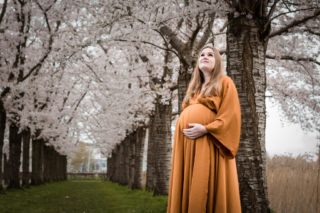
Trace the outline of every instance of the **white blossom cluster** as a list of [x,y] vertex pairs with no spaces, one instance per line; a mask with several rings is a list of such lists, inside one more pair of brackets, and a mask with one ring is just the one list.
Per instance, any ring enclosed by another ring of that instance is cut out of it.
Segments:
[[[153,113],[156,97],[161,97],[161,104],[173,103],[173,111],[177,113],[177,90],[171,89],[177,86],[177,81],[183,62],[189,60],[183,52],[191,49],[191,64],[194,65],[197,51],[194,47],[206,33],[211,14],[214,22],[208,40],[222,51],[226,50],[226,30],[229,24],[227,14],[233,14],[234,18],[245,17],[249,20],[255,18],[255,14],[235,9],[229,1],[212,0],[208,1],[166,1],[123,1],[105,0],[65,1],[45,0],[43,1],[7,1],[6,10],[0,24],[0,90],[7,115],[8,124],[15,123],[23,130],[28,127],[34,136],[35,130],[41,130],[41,137],[63,154],[67,154],[76,148],[75,144],[80,141],[91,142],[107,154],[131,132],[142,126],[148,126],[149,116]],[[313,15],[319,11],[312,1],[298,1],[294,4],[285,5],[285,1],[279,1],[270,18],[271,30],[268,40],[266,66],[268,90],[272,93],[273,98],[280,104],[286,118],[293,122],[300,123],[305,130],[311,130],[319,127],[320,117],[320,80],[319,15],[289,28],[290,23],[295,23]],[[272,6],[275,1],[269,1],[268,10],[272,10]],[[191,73],[194,67],[190,65],[186,70]],[[170,54],[171,59],[165,62],[166,54]],[[223,54],[224,65],[227,63]],[[287,30],[281,31],[287,26]]]

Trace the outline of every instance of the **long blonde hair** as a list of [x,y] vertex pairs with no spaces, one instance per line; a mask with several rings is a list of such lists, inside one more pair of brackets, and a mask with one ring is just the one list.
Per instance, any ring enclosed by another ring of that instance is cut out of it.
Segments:
[[215,96],[220,94],[221,86],[221,80],[220,80],[223,74],[223,63],[219,51],[211,45],[207,44],[200,49],[198,56],[196,65],[193,72],[191,80],[189,84],[188,88],[184,101],[187,104],[189,104],[189,99],[193,97],[199,90],[201,86],[204,81],[204,77],[202,72],[199,68],[199,59],[201,55],[201,53],[204,49],[209,48],[213,50],[215,59],[215,66],[213,70],[209,81],[207,85],[205,86],[204,91],[202,94],[202,97],[208,96],[209,98],[212,94]]

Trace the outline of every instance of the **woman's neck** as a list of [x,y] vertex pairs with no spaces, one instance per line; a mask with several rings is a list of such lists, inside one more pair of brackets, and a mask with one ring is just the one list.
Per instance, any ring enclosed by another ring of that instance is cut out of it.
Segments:
[[211,75],[210,73],[204,72],[203,71],[203,76],[204,80],[203,84],[204,86],[209,82]]

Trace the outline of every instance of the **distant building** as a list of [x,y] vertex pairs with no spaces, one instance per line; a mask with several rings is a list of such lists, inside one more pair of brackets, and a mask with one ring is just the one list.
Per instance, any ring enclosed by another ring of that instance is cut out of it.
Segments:
[[99,148],[93,147],[95,146],[91,144],[87,144],[87,146],[86,146],[88,149],[93,151],[94,155],[92,158],[93,158],[94,164],[92,164],[88,163],[91,165],[90,172],[106,172],[107,170],[107,159],[101,152]]

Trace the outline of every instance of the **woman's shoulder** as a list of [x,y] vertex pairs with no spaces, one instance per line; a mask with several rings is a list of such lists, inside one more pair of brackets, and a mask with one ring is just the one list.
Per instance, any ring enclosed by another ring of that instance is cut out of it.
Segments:
[[228,85],[234,85],[234,84],[233,80],[228,76],[225,75],[221,76],[220,81],[221,79],[221,82],[222,88],[226,88],[230,86]]
[[225,75],[224,75],[222,76],[221,77],[221,83],[224,84],[231,82],[233,83],[233,81],[229,76]]
[[232,79],[228,76],[224,75],[225,76],[221,76],[221,93],[222,97],[223,95],[227,90],[232,89],[232,90],[235,89],[236,91],[236,87]]

